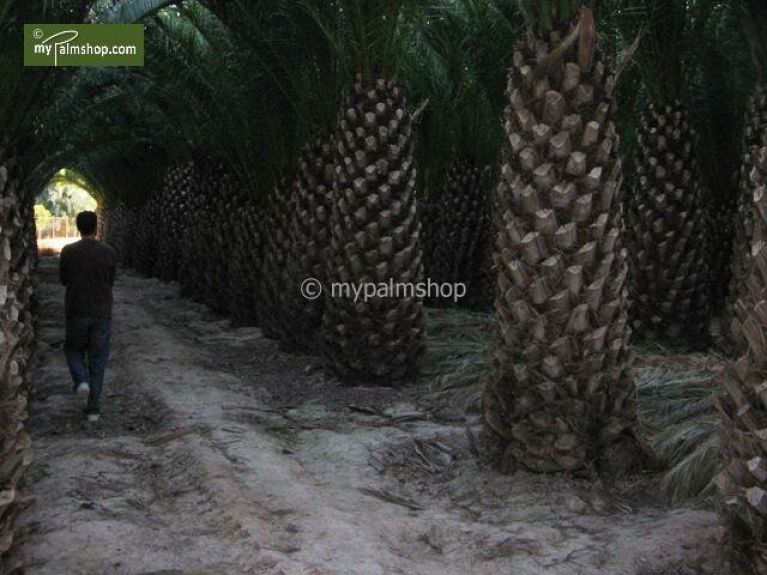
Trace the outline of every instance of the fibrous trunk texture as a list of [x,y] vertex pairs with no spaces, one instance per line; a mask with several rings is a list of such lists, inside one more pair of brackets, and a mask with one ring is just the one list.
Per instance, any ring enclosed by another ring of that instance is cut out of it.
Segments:
[[321,293],[315,299],[312,293],[302,293],[306,281],[324,286],[326,282],[327,264],[330,257],[330,216],[332,209],[333,158],[331,137],[327,136],[317,138],[303,148],[298,161],[298,168],[289,180],[284,178],[272,191],[265,206],[265,217],[260,221],[265,245],[262,262],[262,272],[259,305],[260,322],[265,334],[279,340],[285,348],[317,353],[319,347],[317,338],[325,305],[325,294]]
[[[24,193],[20,165],[8,151],[0,148],[0,439],[0,544],[0,554],[4,554],[13,542],[14,519],[26,502],[17,488],[18,480],[31,462],[30,439],[24,428],[30,372],[30,361],[35,339],[35,289],[36,247],[32,197]],[[0,561],[0,571],[4,570]]]
[[615,126],[614,75],[598,50],[589,70],[578,65],[577,47],[568,49],[544,76],[535,76],[536,64],[558,45],[561,37],[554,33],[549,39],[523,36],[515,50],[507,88],[509,102],[505,114],[506,141],[502,177],[495,200],[498,260],[498,295],[496,301],[501,340],[493,361],[494,373],[483,395],[484,419],[490,439],[499,450],[501,468],[508,471],[520,466],[539,472],[570,471],[590,468],[594,459],[603,464],[609,459],[622,469],[634,446],[635,403],[630,367],[626,254],[621,209],[621,170]]
[[433,192],[426,191],[417,198],[418,206],[418,218],[421,222],[421,250],[423,261],[423,265],[424,277],[431,278],[436,282],[438,277],[437,249],[438,245],[437,239],[439,234],[439,208]]
[[99,240],[103,240],[107,237],[108,233],[109,215],[109,209],[104,205],[100,203],[96,208],[97,222],[97,237]]
[[736,560],[751,568],[752,572],[761,575],[767,574],[767,394],[764,376],[767,366],[767,141],[751,159],[750,181],[753,187],[752,204],[754,211],[751,230],[752,241],[749,259],[751,272],[745,286],[746,295],[738,302],[739,314],[746,319],[734,324],[746,346],[746,352],[731,368],[729,376],[723,380],[727,393],[714,399],[723,417],[721,432],[721,447],[726,469],[715,479],[721,495],[719,509],[726,525],[731,547]]
[[230,299],[232,320],[235,325],[256,325],[258,321],[257,309],[258,285],[260,278],[261,238],[258,229],[260,214],[257,204],[242,194],[240,206],[233,215],[235,219],[234,227],[231,231],[232,243],[229,255],[230,259]]
[[490,169],[487,165],[483,167],[460,157],[451,166],[447,173],[437,210],[438,214],[436,245],[436,267],[434,275],[430,276],[433,281],[464,284],[467,288],[467,294],[464,300],[456,303],[467,306],[472,299],[481,299],[476,292],[481,291],[481,285],[478,285],[482,260],[481,250],[487,231],[488,186],[490,179]]
[[129,259],[127,254],[130,244],[130,236],[134,230],[134,214],[132,209],[127,206],[123,201],[119,201],[114,206],[110,206],[105,212],[106,219],[104,240],[114,248],[117,254],[118,261],[122,263]]
[[331,227],[331,258],[327,272],[329,284],[359,286],[388,284],[405,286],[397,294],[378,291],[374,297],[355,299],[352,294],[327,294],[322,328],[328,358],[337,373],[344,379],[389,384],[414,375],[423,349],[425,332],[423,300],[412,288],[423,279],[422,255],[419,238],[420,226],[416,211],[412,119],[406,108],[404,93],[400,87],[382,78],[368,83],[357,80],[352,93],[343,108],[335,141],[335,173]]
[[739,176],[739,193],[736,201],[735,226],[731,263],[731,279],[729,289],[727,311],[733,324],[731,329],[732,337],[739,351],[745,351],[746,345],[740,327],[747,318],[754,303],[747,288],[747,283],[753,264],[751,260],[751,248],[753,237],[753,199],[755,190],[762,185],[764,176],[756,163],[762,147],[767,145],[767,86],[759,86],[748,104],[744,125],[742,157],[742,164]]
[[157,244],[162,224],[160,217],[160,197],[158,193],[152,193],[148,200],[136,209],[134,222],[135,226],[128,237],[129,245],[127,252],[126,264],[146,276],[151,276],[155,273],[157,258]]
[[186,293],[220,313],[228,313],[230,309],[229,296],[231,235],[239,202],[239,186],[223,161],[201,154],[195,160],[191,187],[187,194],[189,210],[187,223],[183,226],[184,248],[182,260],[182,285]]
[[479,245],[468,297],[468,307],[476,311],[492,312],[495,301],[498,273],[496,262],[496,249],[495,234],[488,217],[485,222],[483,235]]
[[[435,192],[428,189],[422,192],[418,189],[417,200],[418,217],[421,224],[420,240],[424,273],[424,277],[439,282],[440,270],[438,255],[439,247],[440,205]],[[440,303],[433,298],[426,297],[426,304],[432,306]]]
[[259,279],[260,237],[257,228],[260,215],[258,208],[242,190],[224,163],[204,154],[197,154],[196,160],[182,162],[170,168],[165,175],[162,188],[152,193],[144,203],[134,209],[121,202],[108,210],[107,241],[118,251],[118,257],[128,265],[147,275],[152,275],[166,281],[178,281],[183,293],[209,306],[218,312],[230,314],[235,325],[253,325],[257,323],[256,305]]
[[706,332],[710,298],[708,233],[709,229],[709,198],[700,184],[695,150],[697,139],[686,109],[679,101],[669,104],[651,104],[643,115],[638,132],[638,155],[635,161],[634,187],[627,203],[627,216],[632,324],[637,333],[678,343],[682,339],[694,344]]
[[161,227],[158,234],[156,248],[157,252],[154,275],[164,281],[179,280],[180,264],[184,248],[183,239],[185,234],[191,223],[192,214],[188,203],[190,199],[190,189],[193,184],[194,172],[194,163],[186,162],[167,169],[158,200],[159,220]]
[[259,218],[260,236],[263,242],[258,289],[258,310],[259,324],[265,336],[282,342],[287,346],[292,337],[288,319],[289,311],[285,305],[284,290],[291,288],[291,278],[289,261],[292,256],[292,243],[290,235],[291,223],[291,183],[284,178],[277,182],[268,195]]
[[300,159],[298,172],[293,182],[290,206],[289,236],[292,247],[288,261],[290,284],[283,292],[283,304],[289,313],[291,345],[307,351],[318,351],[317,336],[319,332],[325,307],[325,293],[314,299],[300,292],[303,282],[312,279],[325,287],[327,282],[327,263],[330,259],[331,242],[330,237],[331,230],[330,223],[333,201],[333,167],[332,140],[330,136],[317,138],[311,145],[306,146]]

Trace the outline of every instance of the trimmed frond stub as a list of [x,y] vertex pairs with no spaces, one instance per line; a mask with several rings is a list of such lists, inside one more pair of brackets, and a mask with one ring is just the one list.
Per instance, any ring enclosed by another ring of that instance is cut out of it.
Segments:
[[[566,40],[571,31],[524,36],[517,45],[509,75],[505,121],[506,139],[501,181],[496,194],[498,293],[496,301],[501,339],[493,361],[494,373],[484,392],[484,420],[490,437],[498,447],[501,465],[508,470],[518,466],[541,472],[584,471],[597,461],[613,469],[627,471],[641,458],[634,432],[635,421],[634,386],[628,371],[630,365],[626,252],[621,214],[621,168],[615,124],[614,77],[609,61],[595,48],[590,64],[580,57],[579,42]],[[537,76],[535,69],[543,61],[549,62],[544,76]]]
[[742,562],[759,575],[767,574],[767,440],[767,406],[764,375],[767,370],[767,242],[767,145],[760,149],[752,176],[755,186],[753,197],[754,237],[751,250],[753,269],[748,281],[750,297],[741,304],[749,310],[746,318],[739,327],[747,346],[747,353],[732,366],[731,376],[724,381],[727,396],[717,399],[716,404],[723,417],[721,432],[722,451],[725,461],[725,469],[716,479],[721,496],[720,513],[725,523],[735,559]]

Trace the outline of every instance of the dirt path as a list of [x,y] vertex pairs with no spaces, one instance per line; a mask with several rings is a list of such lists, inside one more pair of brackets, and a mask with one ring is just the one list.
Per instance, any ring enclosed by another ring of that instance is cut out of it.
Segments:
[[117,283],[112,362],[108,370],[102,422],[86,426],[70,389],[62,354],[62,290],[55,282],[55,260],[44,260],[41,273],[42,311],[41,341],[29,427],[35,444],[35,460],[23,487],[38,500],[21,516],[22,543],[14,558],[22,573],[43,575],[173,573],[328,575],[420,574],[611,575],[701,573],[715,561],[715,517],[709,511],[638,506],[585,483],[520,473],[506,478],[476,464],[463,420],[425,411],[415,397],[426,389],[394,390],[341,388],[318,368],[316,359],[281,352],[255,328],[236,329],[176,294],[174,288],[124,272]]

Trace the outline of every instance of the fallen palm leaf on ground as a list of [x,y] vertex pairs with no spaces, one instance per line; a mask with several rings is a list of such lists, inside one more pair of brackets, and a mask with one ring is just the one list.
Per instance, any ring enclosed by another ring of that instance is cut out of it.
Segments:
[[[722,368],[726,360],[720,356],[681,353],[650,343],[637,347],[638,357],[634,371],[638,403],[638,413],[643,433],[658,456],[665,464],[665,469],[660,475],[651,477],[666,498],[674,504],[706,497],[710,492],[711,480],[721,466],[716,435],[717,416],[712,401],[712,396],[720,390],[713,379]],[[428,338],[429,362],[424,370],[423,381],[430,381],[429,390],[421,401],[435,406],[461,406],[470,414],[478,404],[485,379],[489,374],[487,359],[494,347],[493,315],[450,309],[429,309]]]

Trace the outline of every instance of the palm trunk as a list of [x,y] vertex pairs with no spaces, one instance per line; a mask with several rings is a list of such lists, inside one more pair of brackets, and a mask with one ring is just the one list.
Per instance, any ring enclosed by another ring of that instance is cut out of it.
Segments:
[[710,308],[710,254],[708,246],[709,216],[709,199],[700,183],[695,151],[697,137],[683,105],[678,102],[667,105],[651,104],[641,120],[638,139],[639,144],[634,188],[627,204],[628,246],[630,257],[630,289],[632,300],[632,320],[635,330],[654,338],[661,338],[674,343],[684,340],[694,344],[705,338]]
[[159,226],[161,225],[159,199],[159,193],[153,193],[136,211],[136,221],[137,225],[131,237],[130,260],[130,265],[140,273],[146,276],[153,276],[156,270],[157,256],[157,245],[159,234]]
[[481,167],[465,159],[458,159],[451,166],[446,177],[443,191],[440,195],[439,218],[436,246],[437,278],[439,282],[462,283],[468,287],[466,299],[459,305],[466,305],[473,298],[482,258],[480,250],[487,224],[486,210],[489,174],[489,167]]
[[232,313],[232,320],[235,325],[258,325],[257,307],[258,295],[259,269],[261,258],[261,237],[258,231],[259,210],[249,198],[244,196],[239,207],[234,213],[235,223],[232,230],[233,242],[230,255],[230,297]]
[[288,319],[289,310],[285,306],[284,291],[291,288],[291,278],[289,270],[289,261],[292,256],[292,242],[290,237],[291,205],[291,187],[288,180],[282,179],[272,189],[265,202],[259,221],[259,234],[263,242],[257,305],[259,324],[265,336],[286,343],[292,339]]
[[20,166],[13,156],[7,157],[6,150],[0,149],[0,335],[3,343],[0,358],[0,469],[0,481],[4,488],[3,507],[3,520],[0,526],[0,553],[6,553],[13,541],[13,523],[22,506],[22,496],[16,489],[19,480],[31,462],[30,438],[24,428],[30,372],[29,368],[35,340],[35,326],[34,277],[36,266],[36,251],[33,206],[33,196],[24,189]]
[[[332,257],[327,272],[329,284],[365,285],[387,283],[414,285],[423,279],[420,227],[416,211],[415,173],[411,120],[401,88],[383,79],[367,83],[358,80],[340,118],[335,150],[336,176],[334,185],[331,230]],[[323,334],[330,363],[340,377],[349,380],[390,384],[414,375],[424,344],[425,325],[422,296],[377,297],[364,301],[344,296],[333,297],[327,293],[327,304],[323,320]]]
[[731,333],[738,350],[742,352],[746,350],[746,342],[742,337],[741,325],[746,321],[754,302],[748,288],[748,280],[752,266],[751,255],[751,248],[754,232],[753,195],[761,176],[756,164],[762,146],[767,145],[767,86],[759,86],[749,102],[744,124],[742,162],[739,178],[740,192],[738,196],[734,221],[735,229],[731,262],[732,277],[730,283],[727,308],[730,318],[733,322]]
[[727,394],[714,399],[723,417],[721,429],[721,447],[726,469],[715,479],[721,495],[719,510],[725,523],[734,557],[752,572],[761,575],[767,574],[767,550],[764,543],[767,530],[767,446],[764,431],[767,427],[767,406],[764,395],[764,374],[767,369],[767,245],[767,136],[752,158],[749,180],[752,190],[753,219],[751,229],[752,241],[749,259],[752,271],[746,283],[745,297],[738,301],[739,315],[746,318],[736,326],[746,346],[746,353],[734,364],[728,377],[723,380]]
[[107,208],[105,216],[106,216],[104,240],[116,250],[119,263],[125,263],[128,258],[126,251],[130,242],[130,235],[134,232],[135,228],[133,220],[133,212],[124,201],[119,201],[113,206]]
[[535,65],[561,41],[558,33],[546,38],[525,35],[518,44],[509,74],[506,120],[507,146],[494,209],[499,228],[496,239],[498,254],[498,295],[496,301],[501,340],[493,361],[494,373],[484,392],[484,422],[505,471],[521,466],[539,472],[569,471],[586,469],[596,460],[623,470],[636,461],[633,428],[635,424],[634,384],[629,372],[630,365],[626,255],[620,203],[621,170],[615,124],[614,75],[598,50],[589,69],[579,66],[577,46],[567,50],[558,61],[551,63],[545,77],[536,78]]
[[158,201],[159,221],[163,223],[157,239],[157,254],[155,274],[159,279],[166,281],[174,281],[179,279],[181,258],[183,247],[182,239],[186,230],[189,226],[192,215],[188,201],[188,193],[193,176],[193,164],[189,162],[171,167],[165,174],[161,196]]

